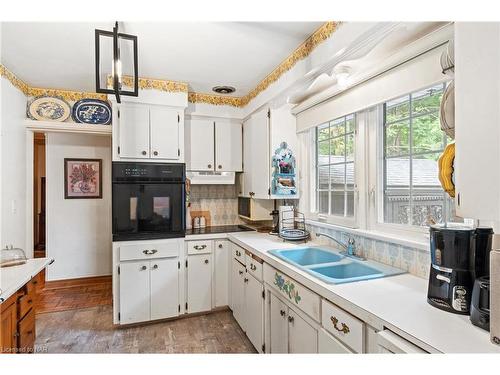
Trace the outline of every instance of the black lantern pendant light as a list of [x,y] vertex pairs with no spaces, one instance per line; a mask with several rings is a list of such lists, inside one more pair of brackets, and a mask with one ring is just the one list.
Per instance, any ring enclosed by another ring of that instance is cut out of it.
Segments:
[[[138,67],[137,44],[137,36],[120,33],[118,31],[118,22],[116,22],[113,31],[95,29],[96,85],[96,93],[114,94],[118,103],[121,103],[121,96],[138,96]],[[132,53],[128,66],[132,67],[133,71],[131,75],[133,78],[133,91],[127,90],[123,90],[122,82],[123,78],[123,63],[121,59],[120,47],[122,43],[132,44],[129,49]],[[108,62],[104,61],[104,64],[108,64],[108,68],[111,67],[111,72],[105,70],[101,75],[101,56],[104,56],[106,51],[110,57],[112,56],[112,61]],[[109,41],[112,41],[112,48],[107,47],[107,52],[105,47],[109,46]],[[101,41],[101,37],[110,39],[106,43],[105,39]],[[109,84],[108,77],[111,77],[111,81],[112,85]]]

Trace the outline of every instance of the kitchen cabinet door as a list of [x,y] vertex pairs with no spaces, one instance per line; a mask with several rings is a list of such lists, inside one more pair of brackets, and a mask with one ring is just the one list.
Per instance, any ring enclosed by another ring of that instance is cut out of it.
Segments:
[[252,115],[251,138],[250,153],[249,157],[252,159],[250,167],[251,181],[251,197],[258,199],[269,199],[269,194],[270,182],[269,173],[271,161],[270,162],[269,139],[269,121],[266,108]]
[[149,158],[150,145],[149,134],[149,117],[150,115],[148,106],[131,104],[121,104],[119,111],[119,157],[121,158],[140,159]]
[[215,170],[218,172],[242,172],[242,125],[228,122],[215,122]]
[[288,323],[287,321],[288,307],[275,296],[271,292],[270,297],[270,353],[288,353]]
[[246,332],[247,336],[258,352],[262,352],[264,340],[264,321],[263,317],[264,311],[263,284],[247,272],[244,279],[245,283],[245,313],[248,318],[246,321]]
[[331,335],[324,329],[320,328],[318,332],[318,353],[325,354],[336,354],[336,353],[340,354],[353,353],[349,349],[338,340]]
[[120,324],[127,324],[150,320],[150,273],[149,269],[150,265],[150,261],[136,261],[132,262],[124,262],[120,264],[119,279],[120,311]]
[[188,256],[188,265],[187,270],[188,278],[187,282],[188,284],[187,293],[188,313],[194,313],[212,310],[212,275],[211,254],[202,254],[200,255],[196,255]]
[[213,171],[215,167],[214,121],[208,120],[194,120],[192,119],[186,123],[186,169],[192,171]]
[[151,260],[150,265],[151,304],[151,320],[168,318],[178,316],[179,312],[179,279],[178,258],[167,258],[163,259]]
[[289,332],[288,337],[289,353],[293,354],[306,353],[318,353],[318,331],[308,323],[297,313],[293,310],[289,308],[288,317],[288,322],[289,326],[288,328]]
[[150,157],[153,159],[172,160],[176,161],[180,159],[181,155],[181,141],[180,137],[181,133],[180,128],[181,113],[176,108],[160,107],[150,107],[150,142],[151,146],[150,151]]
[[248,118],[243,124],[243,172],[241,182],[242,193],[239,195],[246,197],[251,197],[250,192],[252,192],[252,167],[253,161],[252,154],[253,156],[252,146],[253,142],[252,135],[252,122],[253,124],[252,118]]
[[215,307],[226,306],[229,304],[229,273],[230,245],[228,240],[221,240],[219,241],[215,241],[215,246],[214,250],[215,254],[214,269],[215,274],[214,285],[214,296],[215,294],[214,303]]
[[17,309],[15,300],[17,299],[16,294],[8,299],[4,303],[0,305],[1,314],[0,315],[0,353],[4,352],[8,353],[13,351],[17,346],[16,338],[17,326]]
[[236,320],[242,329],[246,331],[245,321],[244,317],[245,317],[244,305],[245,301],[245,285],[244,281],[245,275],[245,266],[244,266],[236,260],[234,258],[232,261],[232,287],[231,285],[232,295],[233,315]]

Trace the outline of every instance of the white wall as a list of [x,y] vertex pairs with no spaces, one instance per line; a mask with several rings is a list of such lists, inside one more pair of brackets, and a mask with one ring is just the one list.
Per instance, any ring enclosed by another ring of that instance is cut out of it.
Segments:
[[11,245],[23,248],[28,256],[32,256],[32,249],[26,249],[26,238],[26,133],[23,122],[25,118],[26,106],[26,97],[5,78],[1,78],[1,109],[0,142],[1,161],[0,166],[1,196],[0,246]]
[[[106,275],[110,275],[112,270],[111,203],[111,137],[102,136],[56,133],[48,133],[46,141],[46,177],[47,199],[47,256],[55,259],[55,263],[48,269],[47,280],[53,280]],[[64,158],[80,158],[95,158],[103,160],[102,168],[103,188],[102,199],[64,199]]]

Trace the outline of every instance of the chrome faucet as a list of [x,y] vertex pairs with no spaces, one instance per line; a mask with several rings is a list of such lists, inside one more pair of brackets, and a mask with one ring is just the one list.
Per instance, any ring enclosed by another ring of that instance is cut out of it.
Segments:
[[353,238],[349,236],[348,243],[346,244],[338,240],[332,236],[325,233],[316,232],[316,236],[318,237],[322,236],[326,237],[330,239],[339,245],[339,246],[345,250],[340,253],[346,256],[354,258],[360,260],[367,260],[364,257],[356,255],[356,246],[354,238]]

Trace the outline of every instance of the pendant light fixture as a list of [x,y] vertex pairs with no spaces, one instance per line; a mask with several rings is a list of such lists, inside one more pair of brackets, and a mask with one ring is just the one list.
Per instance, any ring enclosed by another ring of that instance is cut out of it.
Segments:
[[[95,29],[95,49],[96,93],[114,94],[118,103],[121,103],[121,96],[138,96],[138,75],[137,36],[121,33],[118,30],[118,22],[116,22],[113,31]],[[133,81],[131,85],[125,85],[133,87],[133,91],[123,89],[124,67],[127,66],[127,77],[131,77]],[[121,60],[125,57],[126,61]]]

